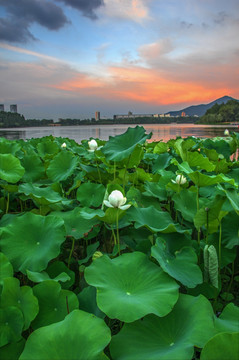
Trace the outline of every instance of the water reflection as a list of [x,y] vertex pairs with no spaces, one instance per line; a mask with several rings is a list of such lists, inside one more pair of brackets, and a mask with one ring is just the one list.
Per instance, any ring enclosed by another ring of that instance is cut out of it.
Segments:
[[[104,140],[108,140],[110,136],[115,136],[124,133],[130,125],[101,125],[99,126],[96,125],[92,126],[83,126],[49,127],[20,128],[8,129],[0,129],[0,137],[4,137],[8,139],[21,139],[40,138],[46,136],[52,135],[55,137],[64,137],[72,139],[79,143],[84,139],[97,138]],[[230,126],[222,125],[213,126],[205,125],[183,124],[166,124],[164,125],[145,125],[144,127],[147,133],[152,132],[152,136],[150,141],[157,141],[161,140],[165,141],[180,136],[184,138],[189,136],[202,137],[210,137],[223,136],[225,128],[227,128],[231,131],[239,131],[236,126],[228,125]],[[137,125],[131,125],[131,127],[135,127]]]

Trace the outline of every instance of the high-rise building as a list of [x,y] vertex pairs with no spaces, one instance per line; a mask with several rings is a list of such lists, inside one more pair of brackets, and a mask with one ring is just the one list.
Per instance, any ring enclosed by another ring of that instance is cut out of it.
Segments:
[[97,111],[95,113],[95,120],[100,120],[100,113],[101,112]]
[[0,104],[0,111],[4,111],[4,104]]
[[11,106],[10,104],[10,112],[18,113],[17,112],[17,105],[16,104],[12,104]]

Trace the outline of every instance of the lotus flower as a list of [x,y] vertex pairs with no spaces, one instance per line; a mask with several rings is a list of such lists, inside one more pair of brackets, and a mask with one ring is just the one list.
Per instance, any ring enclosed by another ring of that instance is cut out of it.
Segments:
[[125,204],[127,199],[123,195],[119,190],[115,190],[113,191],[112,191],[108,198],[108,200],[104,200],[104,204],[108,207],[113,208],[118,208],[122,210],[126,210],[131,206],[130,204],[126,205],[123,204]]
[[61,148],[66,148],[67,146],[65,142],[61,145]]
[[225,136],[229,136],[229,130],[227,129],[225,129],[224,134]]
[[180,185],[181,185],[185,184],[187,181],[187,179],[182,175],[177,175],[176,178],[175,182],[173,179],[172,182]]

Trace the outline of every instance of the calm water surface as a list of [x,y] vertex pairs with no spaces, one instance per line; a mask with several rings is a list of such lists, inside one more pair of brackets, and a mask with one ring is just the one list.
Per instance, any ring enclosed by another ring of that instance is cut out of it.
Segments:
[[[78,143],[85,139],[96,138],[104,140],[108,140],[110,136],[120,135],[126,131],[128,127],[135,127],[136,125],[85,125],[81,126],[60,126],[37,127],[0,129],[0,137],[4,137],[8,139],[23,139],[40,138],[45,136],[52,135],[56,137],[60,137],[73,139]],[[152,132],[152,136],[150,141],[158,141],[160,140],[167,141],[178,136],[184,138],[189,136],[202,137],[202,138],[209,137],[223,136],[225,128],[227,128],[231,131],[239,131],[238,126],[226,125],[206,125],[184,124],[168,124],[158,125],[155,124],[151,125],[143,125],[147,133]]]

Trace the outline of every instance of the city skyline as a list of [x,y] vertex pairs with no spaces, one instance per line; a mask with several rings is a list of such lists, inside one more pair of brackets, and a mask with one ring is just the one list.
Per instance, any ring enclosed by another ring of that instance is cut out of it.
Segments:
[[235,35],[239,30],[239,4],[237,0],[201,1],[196,3],[188,0],[163,2],[159,0],[94,0],[90,1],[60,0],[0,0],[0,75],[1,81],[0,104],[18,104],[19,111],[27,118],[56,118],[60,117],[89,118],[94,117],[96,109],[104,117],[110,117],[118,113],[163,113],[184,108],[191,105],[208,103],[225,95],[239,99],[239,45]]

